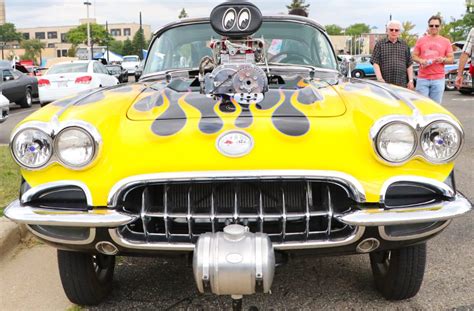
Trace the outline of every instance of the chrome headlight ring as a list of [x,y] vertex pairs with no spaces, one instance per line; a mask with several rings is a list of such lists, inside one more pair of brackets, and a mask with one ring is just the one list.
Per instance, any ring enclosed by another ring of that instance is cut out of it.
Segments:
[[[32,121],[22,125],[12,133],[10,143],[10,150],[17,163],[25,169],[33,171],[42,169],[54,163],[58,163],[67,168],[73,170],[84,170],[94,165],[97,160],[98,159],[102,149],[102,139],[100,134],[96,128],[87,122],[81,121],[51,122],[46,122]],[[29,167],[21,163],[15,155],[14,144],[16,137],[23,132],[30,129],[37,130],[46,134],[49,138],[51,143],[52,153],[48,161],[42,165],[37,167]],[[72,165],[60,157],[58,147],[58,136],[70,130],[77,130],[91,138],[92,146],[91,145],[92,153],[87,161],[81,165]]]
[[[370,131],[370,139],[377,159],[383,163],[392,166],[400,166],[405,164],[410,160],[418,158],[423,160],[431,164],[445,164],[454,160],[462,149],[464,141],[464,132],[460,124],[448,115],[436,114],[424,116],[416,115],[412,116],[400,115],[393,115],[385,117],[377,121],[372,127]],[[384,129],[392,124],[403,124],[411,127],[415,134],[415,142],[416,146],[411,155],[402,161],[399,162],[387,160],[380,151],[378,147],[378,142],[379,136]],[[438,160],[431,157],[423,151],[423,135],[430,126],[439,123],[445,123],[452,127],[456,132],[458,140],[458,146],[457,151],[453,152],[451,156],[442,160]]]

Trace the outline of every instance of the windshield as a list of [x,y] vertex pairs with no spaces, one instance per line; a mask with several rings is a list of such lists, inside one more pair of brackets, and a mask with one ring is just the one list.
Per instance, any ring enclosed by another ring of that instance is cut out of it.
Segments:
[[[257,38],[262,36],[265,40],[268,62],[273,63],[305,65],[337,70],[336,60],[330,44],[325,35],[316,28],[308,25],[285,21],[264,22],[261,28],[253,37]],[[168,30],[155,40],[150,50],[144,71],[145,74],[173,69],[192,68],[198,67],[201,59],[205,56],[213,56],[209,44],[211,38],[219,38],[220,36],[214,32],[208,23],[202,23],[178,27]]]
[[137,57],[124,57],[123,60],[123,62],[138,62],[139,60],[139,58]]
[[51,67],[47,73],[48,74],[54,74],[73,73],[78,73],[87,72],[88,67],[88,63],[69,63],[67,64],[58,64]]

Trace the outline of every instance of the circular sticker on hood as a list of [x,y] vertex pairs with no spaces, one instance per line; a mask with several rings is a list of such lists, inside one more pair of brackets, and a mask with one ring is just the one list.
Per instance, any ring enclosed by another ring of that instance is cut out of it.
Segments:
[[249,153],[253,148],[253,139],[248,133],[241,131],[227,131],[218,137],[216,144],[217,149],[223,154],[229,157],[241,157]]

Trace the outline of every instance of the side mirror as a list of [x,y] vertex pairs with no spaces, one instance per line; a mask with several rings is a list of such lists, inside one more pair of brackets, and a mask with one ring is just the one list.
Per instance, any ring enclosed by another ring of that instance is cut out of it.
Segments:
[[10,81],[15,79],[11,76],[5,76],[4,79],[4,81]]

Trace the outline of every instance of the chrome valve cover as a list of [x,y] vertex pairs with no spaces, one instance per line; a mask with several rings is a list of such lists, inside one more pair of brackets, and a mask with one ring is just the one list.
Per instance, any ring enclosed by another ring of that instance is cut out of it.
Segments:
[[275,260],[273,248],[270,240],[266,234],[249,232],[247,227],[236,224],[225,226],[224,232],[210,233],[205,233],[198,239],[194,253],[193,264],[194,275],[199,292],[211,292],[218,295],[250,295],[258,292],[269,293],[274,276]]

